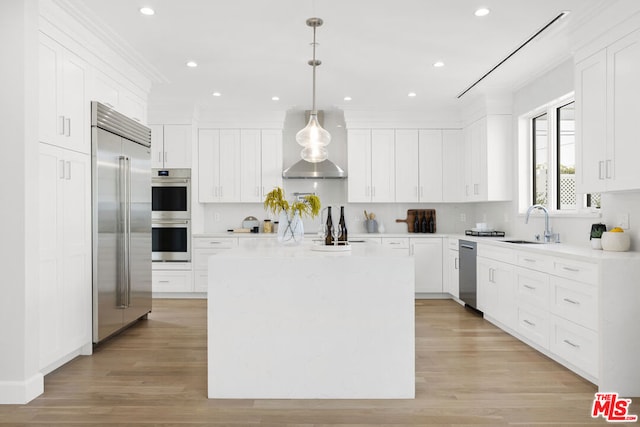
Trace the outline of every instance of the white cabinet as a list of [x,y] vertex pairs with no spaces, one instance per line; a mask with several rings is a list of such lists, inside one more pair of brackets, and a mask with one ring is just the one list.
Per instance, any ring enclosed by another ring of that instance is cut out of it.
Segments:
[[511,188],[509,184],[512,180],[510,166],[512,162],[511,153],[511,115],[488,115],[468,125],[464,131],[465,165],[465,195],[467,201],[488,201],[507,200],[511,199]]
[[216,255],[228,250],[238,245],[238,238],[219,238],[197,237],[193,240],[194,256],[193,260],[194,278],[194,292],[208,292],[208,260],[210,256]]
[[192,136],[192,129],[191,125],[150,125],[152,133],[152,144],[151,151],[153,168],[191,168],[191,154],[192,146],[191,142]]
[[464,140],[462,130],[448,130],[446,129],[442,131],[442,201],[447,202],[460,202],[465,200],[465,195],[464,191],[465,187],[464,156]]
[[444,287],[443,291],[448,293],[454,297],[459,299],[459,251],[457,246],[458,242],[458,239],[449,239],[449,246],[443,249],[446,257],[445,265],[446,271],[446,277],[444,281]]
[[91,167],[90,156],[41,143],[39,147],[39,225],[40,233],[39,272],[40,366],[43,371],[48,372],[66,362],[65,358],[92,342],[91,245],[91,188],[90,181]]
[[154,297],[157,297],[159,293],[188,293],[192,292],[192,272],[188,270],[156,270],[154,269],[152,273],[152,288]]
[[394,130],[389,129],[379,130],[359,129],[348,131],[348,163],[349,177],[347,181],[349,202],[395,202],[395,141]]
[[577,63],[575,68],[576,104],[576,134],[578,160],[580,168],[576,168],[578,191],[586,193],[591,192],[634,190],[640,189],[640,172],[636,160],[640,153],[637,142],[637,120],[640,110],[637,100],[640,95],[640,83],[637,78],[640,73],[640,30],[637,30],[582,61]]
[[39,141],[86,153],[90,153],[89,126],[89,105],[86,90],[87,73],[88,67],[85,62],[58,43],[44,34],[40,33],[39,38],[38,72],[39,78],[38,90],[39,94]]
[[415,290],[416,294],[425,293],[443,293],[443,269],[442,238],[410,238],[410,253],[414,256],[415,264],[415,282],[416,280]]
[[236,129],[199,129],[198,150],[199,202],[203,203],[218,202],[248,202],[259,203],[264,200],[264,196],[276,186],[282,186],[282,130]]
[[515,325],[516,311],[515,307],[513,271],[514,267],[507,263],[493,259],[482,257],[477,257],[477,308],[500,323],[510,328]]
[[146,105],[146,101],[125,88],[109,76],[98,70],[93,70],[92,79],[91,99],[99,102],[143,124],[146,124],[147,110]]
[[395,130],[395,192],[396,202],[437,202],[442,201],[443,170],[442,157],[442,130]]

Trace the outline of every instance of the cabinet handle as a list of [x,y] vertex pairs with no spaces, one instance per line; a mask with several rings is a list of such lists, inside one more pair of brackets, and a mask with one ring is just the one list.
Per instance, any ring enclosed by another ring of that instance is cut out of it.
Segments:
[[563,342],[574,348],[580,348],[580,345],[573,343],[567,339],[563,340]]
[[66,171],[65,175],[67,180],[71,180],[71,163],[70,161],[66,161]]
[[59,179],[64,179],[65,177],[65,169],[64,160],[59,160]]
[[479,184],[474,184],[474,195],[478,195],[479,193]]
[[581,271],[579,269],[563,266],[562,269],[568,271],[573,272],[577,272]]
[[223,197],[223,186],[220,186],[219,189],[219,196],[222,197]]
[[491,283],[495,283],[494,278],[494,274],[495,270],[492,268],[490,268],[489,271],[489,280]]
[[394,245],[398,245],[402,243],[398,242],[390,242],[387,244]]
[[208,243],[212,245],[217,244],[221,244],[224,242],[216,241],[211,241]]
[[458,257],[454,258],[454,269],[457,269],[455,270],[459,269],[458,262],[458,258],[456,258]]
[[600,180],[604,179],[603,171],[604,165],[604,161],[599,161],[598,164],[599,173],[597,174],[600,176],[598,176]]
[[64,135],[65,133],[65,120],[64,116],[59,116],[58,133],[60,135]]
[[158,163],[162,163],[162,157],[161,159],[162,153],[160,152],[158,152]]
[[70,137],[71,135],[71,124],[70,126],[71,121],[70,118],[65,118],[65,122],[66,126],[65,136]]
[[166,151],[164,151],[164,161],[165,163],[168,162],[168,152]]
[[611,179],[612,178],[611,173],[611,160],[606,160],[605,167],[605,175],[607,179]]
[[526,258],[522,259],[527,262],[531,262],[534,263],[537,261],[534,259]]
[[526,319],[524,319],[523,322],[530,326],[535,327],[536,325],[536,324]]
[[159,283],[170,283],[170,281],[166,280],[159,280]]
[[576,305],[580,305],[580,302],[567,298],[564,298],[563,300],[571,304]]
[[524,287],[528,289],[533,290],[537,289],[536,287],[528,285],[524,285]]

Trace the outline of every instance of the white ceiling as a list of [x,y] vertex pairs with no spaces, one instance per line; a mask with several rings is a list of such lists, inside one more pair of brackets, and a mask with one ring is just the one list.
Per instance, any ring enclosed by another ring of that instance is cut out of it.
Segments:
[[[305,24],[307,17],[318,16],[325,21],[318,30],[318,58],[322,60],[317,77],[317,96],[319,109],[335,107],[346,109],[420,111],[455,108],[462,102],[488,90],[512,90],[570,57],[569,33],[573,27],[603,4],[601,0],[252,0],[68,0],[68,4],[109,27],[145,59],[157,72],[149,100],[151,104],[232,110],[252,109],[285,110],[292,108],[310,108],[312,69],[306,63],[311,57],[312,29]],[[456,96],[564,10],[573,12],[515,55],[461,100]],[[481,6],[488,7],[492,12],[484,18],[474,17],[474,11]],[[143,16],[137,10],[144,5],[155,9],[155,16]],[[198,68],[186,68],[188,59],[199,63]],[[446,65],[435,69],[431,64],[440,60]],[[415,92],[417,96],[409,99],[408,92]],[[345,96],[353,97],[351,102],[343,101]],[[272,96],[279,96],[279,102],[271,101]],[[218,90],[223,96],[210,96]]]

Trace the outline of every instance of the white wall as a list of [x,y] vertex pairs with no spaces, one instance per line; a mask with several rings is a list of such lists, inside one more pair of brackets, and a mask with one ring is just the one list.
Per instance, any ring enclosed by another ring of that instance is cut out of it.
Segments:
[[10,66],[0,67],[0,115],[3,119],[0,128],[0,158],[4,159],[3,172],[8,179],[1,187],[0,202],[4,208],[0,210],[0,220],[5,226],[0,244],[0,265],[3,277],[0,283],[0,382],[0,403],[26,403],[43,392],[43,378],[38,369],[38,313],[37,309],[38,273],[38,232],[37,179],[38,175],[37,136],[38,127],[37,116],[37,4],[35,0],[3,0],[0,5],[0,55]]

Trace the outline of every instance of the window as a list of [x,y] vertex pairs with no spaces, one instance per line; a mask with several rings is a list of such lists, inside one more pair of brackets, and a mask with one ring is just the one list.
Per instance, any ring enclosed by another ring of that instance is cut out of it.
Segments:
[[575,182],[576,162],[575,133],[575,116],[574,101],[565,99],[563,102],[552,104],[532,117],[530,125],[531,131],[532,187],[531,196],[532,204],[540,204],[552,210],[578,210],[584,207],[600,207],[600,194],[584,195],[576,194]]

